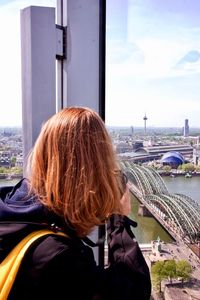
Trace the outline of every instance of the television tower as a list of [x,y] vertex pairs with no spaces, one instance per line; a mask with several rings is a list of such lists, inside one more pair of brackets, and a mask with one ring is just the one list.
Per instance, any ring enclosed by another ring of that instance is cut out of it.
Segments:
[[143,119],[144,121],[144,132],[146,135],[146,122],[148,118],[146,116],[146,112],[145,115]]

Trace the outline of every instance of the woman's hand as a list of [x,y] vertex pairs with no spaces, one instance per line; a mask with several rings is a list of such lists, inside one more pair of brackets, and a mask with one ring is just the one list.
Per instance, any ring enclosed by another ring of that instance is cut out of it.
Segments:
[[122,214],[128,216],[130,214],[131,210],[131,201],[130,192],[128,186],[126,186],[126,188],[125,192],[120,201],[122,206]]

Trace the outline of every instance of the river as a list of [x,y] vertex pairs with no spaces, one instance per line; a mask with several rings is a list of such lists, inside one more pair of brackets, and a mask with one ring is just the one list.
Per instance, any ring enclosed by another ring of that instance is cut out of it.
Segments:
[[[141,243],[148,243],[152,240],[157,238],[159,236],[163,241],[168,242],[172,240],[170,236],[166,232],[154,218],[138,216],[137,211],[138,213],[138,206],[139,204],[137,199],[132,195],[132,210],[131,217],[138,223],[138,227],[134,229],[134,232],[138,241]],[[162,177],[170,193],[179,193],[184,194],[190,197],[199,203],[200,203],[200,177],[198,176],[190,178],[186,178],[183,176],[172,178],[170,176]]]
[[178,176],[174,178],[173,178],[169,176],[164,176],[166,177],[163,177],[165,183],[170,193],[180,193],[188,196],[195,200],[196,202],[200,203],[200,176],[194,176],[191,178],[186,178],[183,176]]
[[16,184],[21,180],[19,179],[11,179],[13,180],[0,179],[0,187],[3,186],[12,186]]
[[[150,217],[142,217],[137,215],[139,203],[137,199],[132,195],[132,209],[131,216],[138,224],[137,228],[134,229],[134,233],[139,243],[150,243],[151,240],[155,239],[159,236],[161,240],[166,242],[173,241],[169,235],[160,225],[154,218]],[[167,176],[162,178],[163,179],[170,193],[181,193],[191,197],[191,198],[200,203],[200,177],[185,178],[184,176],[177,177],[173,178]],[[5,180],[0,180],[0,186],[7,185],[12,185],[18,182],[20,180],[16,179],[11,181]]]

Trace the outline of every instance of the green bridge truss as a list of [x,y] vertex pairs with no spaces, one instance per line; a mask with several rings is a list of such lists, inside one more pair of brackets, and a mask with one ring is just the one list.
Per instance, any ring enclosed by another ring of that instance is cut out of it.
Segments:
[[165,223],[169,224],[171,228],[175,228],[181,237],[186,239],[191,242],[195,242],[200,241],[200,205],[195,201],[189,197],[185,195],[181,194],[170,194],[162,178],[154,169],[150,167],[142,166],[127,162],[122,162],[122,168],[128,177],[130,182],[136,186],[140,191],[144,202],[151,206],[152,210],[160,215]]

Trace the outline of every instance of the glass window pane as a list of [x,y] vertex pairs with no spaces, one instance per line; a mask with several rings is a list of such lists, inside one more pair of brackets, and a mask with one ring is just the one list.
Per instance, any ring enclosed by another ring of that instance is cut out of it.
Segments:
[[[200,110],[199,86],[200,82],[200,20],[199,16],[200,4],[199,0],[170,0],[166,1],[154,0],[109,0],[107,4],[106,45],[106,123],[111,134],[117,152],[121,160],[131,163],[138,163],[143,166],[153,167],[158,173],[162,174],[162,179],[170,193],[179,193],[191,197],[192,201],[200,203],[200,179],[199,175],[200,167],[199,159],[200,155],[199,139],[200,133],[200,124],[199,120]],[[145,219],[140,227],[144,232],[137,233],[143,242],[150,237],[145,236],[145,230],[147,233],[149,228],[154,226]],[[145,180],[143,175],[144,185],[147,193],[149,177]],[[151,193],[156,195],[156,185]],[[190,219],[189,208],[186,212]],[[196,228],[191,234],[196,234]],[[198,207],[192,202],[193,207]],[[144,168],[141,174],[145,173]],[[189,181],[184,181],[189,177]],[[136,213],[135,218],[139,218]],[[185,201],[183,197],[181,201]]]
[[[0,89],[0,166],[0,185],[6,184],[10,185],[14,183],[18,180],[18,174],[22,175],[23,158],[22,155],[22,119],[21,86],[21,48],[20,25],[20,10],[29,6],[45,6],[56,7],[56,0],[28,0],[24,1],[14,0],[2,0],[0,3],[0,36],[1,40],[0,53],[0,80],[1,84]],[[11,181],[15,176],[16,180]]]
[[106,94],[107,111],[106,118],[107,124],[113,125],[140,126],[144,126],[143,118],[146,112],[148,119],[147,124],[149,128],[154,126],[161,127],[184,127],[184,119],[189,119],[190,128],[199,126],[199,112],[200,108],[199,93],[200,40],[199,36],[200,28],[200,21],[199,16],[200,2],[196,0],[187,1],[179,0],[175,1],[171,0],[167,1],[147,0],[143,1],[127,0],[110,0],[107,4],[107,49],[106,54],[107,60],[106,87],[107,85]]

